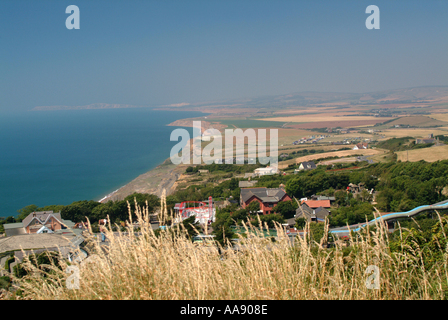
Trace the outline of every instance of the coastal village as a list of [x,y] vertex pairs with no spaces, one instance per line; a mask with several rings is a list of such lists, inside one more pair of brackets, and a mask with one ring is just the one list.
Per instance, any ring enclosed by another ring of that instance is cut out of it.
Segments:
[[[176,217],[175,224],[194,216],[196,222],[203,226],[205,234],[213,236],[213,224],[216,220],[217,211],[233,206],[235,210],[249,210],[251,216],[262,215],[260,216],[278,215],[275,209],[282,202],[294,203],[295,208],[293,214],[281,223],[282,228],[292,240],[299,235],[303,236],[305,223],[325,223],[331,213],[331,208],[337,208],[335,196],[315,195],[298,199],[287,193],[285,185],[281,183],[277,188],[257,187],[258,179],[271,176],[297,175],[303,172],[307,172],[318,169],[317,165],[334,168],[335,164],[329,164],[325,162],[305,161],[296,164],[292,169],[284,171],[280,170],[278,165],[274,166],[259,167],[248,173],[227,175],[222,181],[237,179],[239,193],[238,200],[232,196],[225,199],[213,199],[211,196],[201,201],[186,201],[175,203],[170,212]],[[41,253],[47,251],[59,251],[71,261],[81,251],[83,255],[87,256],[86,252],[82,249],[86,238],[91,238],[92,232],[87,220],[72,221],[67,219],[62,219],[61,212],[45,211],[33,211],[20,222],[3,224],[4,233],[0,240],[0,265],[8,267],[5,272],[13,272],[14,266],[22,262],[25,255]],[[368,193],[371,202],[375,203],[375,191],[366,189],[362,182],[358,185],[351,183],[342,190],[338,190],[356,197],[364,191]],[[103,245],[107,245],[108,240],[102,230],[107,227],[107,219],[102,219],[97,223],[98,227],[93,234],[94,238]],[[328,136],[312,136],[295,141],[291,145],[304,144],[314,144]],[[151,216],[151,226],[154,230],[166,228],[160,221],[160,212],[155,211]],[[212,176],[208,169],[191,170],[186,172],[179,179],[198,175],[203,176]],[[367,142],[353,144],[352,150],[367,149],[369,146]],[[135,221],[132,226],[125,222],[121,222],[121,226],[131,227],[136,230],[140,227]],[[358,156],[355,162],[373,163],[365,157]],[[102,203],[106,203],[111,200],[112,194],[98,201]],[[204,233],[196,236],[196,241],[203,242]],[[345,145],[350,144],[351,140],[345,139],[341,142]],[[393,222],[388,222],[390,231],[393,231]],[[304,221],[300,228],[297,223],[298,219]],[[353,141],[361,140],[358,136]],[[337,145],[338,141],[330,144]],[[431,143],[423,141],[417,143]],[[378,211],[379,215],[385,214]],[[252,210],[255,204],[256,210]]]
[[[1,62],[0,75],[0,300],[148,300],[167,317],[225,315],[291,317],[298,300],[448,300],[448,65],[447,61],[448,1],[379,1],[375,4],[359,1],[184,1],[77,1],[73,3],[58,1],[3,1],[0,23]],[[56,315],[51,310],[42,309],[39,314]],[[271,302],[289,299],[290,305]]]
[[[229,164],[222,158],[211,164],[189,165],[174,165],[168,160],[151,172],[97,201],[83,200],[64,206],[50,205],[42,208],[32,205],[19,210],[19,218],[9,217],[1,221],[0,252],[0,284],[4,294],[14,286],[13,277],[23,277],[25,264],[31,256],[44,262],[48,254],[56,255],[68,263],[81,263],[95,256],[98,250],[105,252],[118,241],[127,241],[148,235],[148,228],[156,238],[183,228],[193,246],[189,250],[198,251],[225,248],[238,252],[244,249],[251,234],[260,234],[273,243],[286,240],[292,249],[305,241],[312,247],[330,251],[355,246],[354,241],[370,228],[381,228],[390,237],[399,241],[400,225],[421,218],[433,227],[438,213],[443,214],[448,207],[446,180],[435,175],[438,170],[444,170],[448,163],[442,159],[433,163],[422,161],[398,161],[398,155],[406,154],[407,160],[414,150],[437,150],[445,148],[445,135],[426,133],[417,138],[409,137],[400,138],[385,136],[386,132],[378,129],[373,132],[349,129],[298,138],[294,134],[294,129],[284,129],[283,134],[288,133],[280,141],[278,163],[274,165],[250,164],[247,157],[244,164]],[[139,187],[144,181],[148,186],[150,180],[153,186],[150,192]],[[139,220],[136,212],[145,213],[146,220]],[[404,190],[415,198],[410,198],[402,194]],[[395,171],[408,173],[395,177]],[[421,191],[415,194],[414,187]]]

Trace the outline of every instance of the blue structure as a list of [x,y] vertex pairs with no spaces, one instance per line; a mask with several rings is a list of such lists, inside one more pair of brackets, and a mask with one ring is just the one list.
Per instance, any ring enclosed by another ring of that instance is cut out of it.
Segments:
[[409,218],[419,214],[426,211],[448,209],[448,200],[431,205],[420,206],[406,212],[391,213],[374,219],[368,222],[356,227],[353,230],[349,225],[348,229],[345,227],[330,229],[329,232],[334,234],[343,233],[348,233],[351,231],[355,232],[360,230],[368,225],[370,226],[375,225],[377,221],[385,221],[394,219],[405,218]]

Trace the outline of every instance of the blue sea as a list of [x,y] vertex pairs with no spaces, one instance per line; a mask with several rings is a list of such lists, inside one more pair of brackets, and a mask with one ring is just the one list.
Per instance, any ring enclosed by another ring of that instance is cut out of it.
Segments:
[[[98,200],[160,164],[169,157],[171,148],[179,142],[170,140],[170,134],[176,127],[166,125],[179,119],[204,116],[204,113],[181,111],[177,112],[167,111],[158,111],[146,108],[126,109],[35,111],[27,111],[19,113],[0,114],[0,217],[17,216],[17,210],[31,204],[41,207],[54,204],[66,205],[79,200]],[[191,128],[186,128],[192,134]]]

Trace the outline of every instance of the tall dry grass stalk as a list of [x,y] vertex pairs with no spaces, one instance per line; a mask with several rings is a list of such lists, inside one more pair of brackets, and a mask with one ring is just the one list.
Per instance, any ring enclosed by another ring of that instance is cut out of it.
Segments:
[[[80,289],[67,289],[65,282],[68,275],[55,267],[53,273],[43,277],[37,270],[30,276],[20,279],[15,279],[26,297],[33,299],[229,299],[403,299],[442,299],[447,297],[447,248],[443,248],[443,261],[430,269],[422,268],[421,253],[414,247],[415,254],[391,253],[384,226],[378,223],[375,231],[368,230],[362,235],[350,238],[350,247],[346,248],[342,242],[337,241],[334,248],[328,249],[321,244],[311,241],[309,237],[299,237],[292,243],[282,229],[277,228],[278,236],[275,242],[263,237],[260,230],[246,224],[247,238],[241,238],[237,248],[221,248],[196,245],[182,232],[173,237],[172,233],[165,231],[156,236],[148,222],[148,209],[135,207],[141,230],[137,235],[131,226],[125,234],[114,236],[110,229],[106,231],[109,242],[102,246],[93,239],[88,239],[91,256],[80,264]],[[380,269],[380,289],[369,289],[366,285],[366,268],[372,264]]]

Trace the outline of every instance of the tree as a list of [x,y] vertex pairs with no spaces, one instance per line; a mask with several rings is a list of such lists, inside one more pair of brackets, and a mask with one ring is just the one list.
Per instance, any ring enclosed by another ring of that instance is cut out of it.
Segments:
[[324,234],[325,228],[325,224],[323,223],[311,223],[309,227],[310,229],[310,236],[311,240],[316,241],[314,242],[320,243],[321,239],[326,235]]
[[64,207],[61,211],[61,215],[62,219],[66,220],[70,220],[74,222],[78,222],[85,221],[87,216],[89,219],[92,215],[92,210],[98,206],[102,204],[92,200],[89,201],[85,200],[82,201],[78,201]]
[[258,213],[260,210],[260,205],[258,201],[252,201],[247,207],[247,211],[251,213]]
[[218,229],[214,229],[213,233],[215,236],[214,240],[218,242],[221,246],[226,246],[230,243],[231,239],[235,237],[235,233],[233,233],[230,227],[230,226],[225,225],[221,225]]
[[305,218],[301,217],[302,218],[298,218],[294,221],[296,222],[294,227],[299,230],[301,230],[305,227],[306,223],[307,222]]
[[286,219],[292,218],[295,214],[296,210],[298,206],[296,201],[289,200],[291,201],[283,201],[278,203],[273,209],[274,212],[280,214]]
[[31,204],[17,211],[19,214],[16,220],[19,222],[23,221],[29,214],[33,212],[38,211],[38,206],[34,204]]
[[183,220],[182,223],[183,228],[185,228],[187,235],[189,239],[193,240],[193,237],[197,235],[199,233],[195,230],[197,230],[199,226],[199,223],[196,222],[196,217],[194,216],[192,216],[188,218]]
[[238,181],[239,180],[235,178],[231,178],[229,185],[229,189],[232,190],[237,189],[239,185]]
[[262,223],[262,227],[264,227],[265,223],[267,224],[268,228],[274,228],[276,223],[280,224],[284,223],[284,219],[283,216],[276,214],[270,214],[266,215],[256,215],[258,216],[252,218],[251,223],[253,225],[260,228],[259,221]]
[[135,201],[137,201],[137,205],[141,208],[146,208],[146,201],[148,204],[148,209],[151,214],[155,209],[155,208],[160,207],[160,198],[155,195],[151,194],[143,193],[137,193],[135,192],[124,199],[125,203],[128,200],[131,207],[132,214],[133,213],[135,212]]

